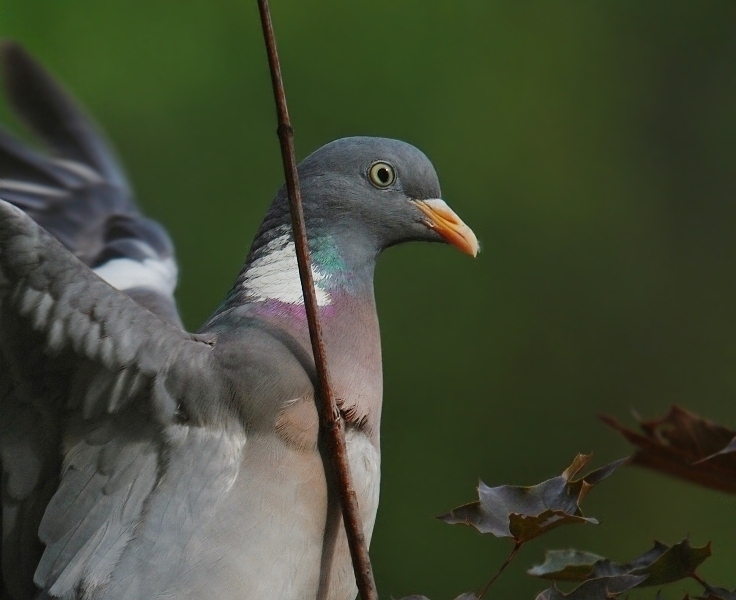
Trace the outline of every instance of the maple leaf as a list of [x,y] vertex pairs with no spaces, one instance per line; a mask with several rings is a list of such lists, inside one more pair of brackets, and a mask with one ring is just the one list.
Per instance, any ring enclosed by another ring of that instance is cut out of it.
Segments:
[[659,419],[639,422],[640,432],[626,427],[610,416],[601,416],[602,421],[618,432],[638,448],[631,463],[685,479],[703,486],[731,493],[736,493],[736,432],[674,405],[665,416]]
[[[472,593],[468,593],[462,594],[454,600],[478,600],[477,594],[470,592]],[[429,600],[427,597],[418,595],[410,595],[399,600]]]
[[606,600],[615,598],[621,594],[636,587],[646,579],[646,576],[624,575],[625,576],[602,577],[588,580],[570,592],[564,593],[554,587],[549,588],[540,593],[535,600]]
[[437,518],[451,524],[464,524],[472,526],[482,533],[489,533],[497,537],[512,538],[518,546],[563,524],[576,523],[599,523],[596,519],[583,516],[580,504],[592,487],[610,475],[629,459],[622,459],[609,464],[578,479],[574,479],[590,461],[592,455],[579,454],[572,463],[561,475],[534,486],[509,486],[489,487],[481,481],[478,487],[479,500],[459,507]]
[[574,550],[563,550],[547,551],[543,565],[538,565],[527,571],[529,575],[557,581],[583,581],[605,577],[622,577],[632,575],[647,577],[638,587],[661,585],[691,577],[699,566],[712,554],[710,543],[700,547],[693,547],[686,538],[672,547],[656,541],[651,549],[627,563],[621,564],[591,553]]
[[736,590],[731,592],[723,588],[713,587],[709,585],[705,584],[705,588],[704,595],[698,598],[698,600],[736,600]]
[[547,579],[562,581],[583,581],[595,576],[595,566],[601,561],[605,561],[605,557],[593,553],[571,549],[565,550],[550,550],[545,553],[545,562],[531,568],[526,572],[532,576]]

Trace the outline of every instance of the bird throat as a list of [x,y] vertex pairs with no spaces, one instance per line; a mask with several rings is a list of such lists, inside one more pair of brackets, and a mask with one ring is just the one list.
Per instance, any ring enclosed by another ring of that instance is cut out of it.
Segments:
[[[289,227],[282,226],[270,240],[254,250],[248,259],[237,286],[247,302],[274,302],[288,305],[303,306],[304,302],[295,251],[295,247]],[[313,237],[309,244],[310,248],[312,273],[318,306],[326,307],[335,303],[339,295],[354,291],[354,278],[342,257],[333,238],[327,235]]]

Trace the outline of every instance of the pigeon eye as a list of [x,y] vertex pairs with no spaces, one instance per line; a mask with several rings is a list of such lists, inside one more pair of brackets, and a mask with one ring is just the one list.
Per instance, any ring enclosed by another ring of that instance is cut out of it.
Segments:
[[391,185],[395,181],[396,177],[394,168],[389,164],[385,162],[376,162],[369,168],[369,178],[374,185],[379,188],[385,188]]

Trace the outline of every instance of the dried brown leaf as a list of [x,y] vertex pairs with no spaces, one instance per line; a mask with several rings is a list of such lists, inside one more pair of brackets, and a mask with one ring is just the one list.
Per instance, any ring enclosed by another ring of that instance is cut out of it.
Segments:
[[[454,599],[456,600],[478,600],[477,594],[471,592],[463,594]],[[410,595],[399,600],[430,600],[426,596],[414,595]]]
[[604,577],[588,580],[569,593],[564,593],[553,587],[546,589],[537,596],[535,600],[607,600],[618,597],[619,595],[640,585],[647,578],[644,576],[624,575],[626,576]]
[[505,486],[490,487],[481,482],[478,488],[479,500],[459,507],[437,518],[451,524],[464,524],[472,526],[482,533],[489,533],[497,537],[513,538],[518,545],[561,525],[573,523],[598,523],[595,519],[583,516],[579,505],[592,487],[610,475],[628,459],[623,459],[609,464],[578,479],[574,479],[584,468],[593,456],[580,454],[561,475],[534,486]]
[[723,588],[713,587],[706,584],[705,588],[704,595],[698,598],[698,600],[736,600],[736,590],[732,591],[729,591]]
[[601,416],[601,420],[639,448],[632,457],[632,463],[649,468],[711,488],[736,494],[736,432],[674,405],[663,418],[639,422],[640,432],[624,426],[611,416]]
[[699,566],[712,554],[710,544],[700,547],[692,547],[688,540],[683,540],[672,547],[658,542],[649,550],[628,563],[621,564],[591,553],[569,550],[547,552],[544,563],[536,566],[528,571],[529,575],[557,581],[578,581],[604,577],[618,577],[630,575],[647,576],[646,581],[640,586],[653,586],[665,584],[691,577]]
[[528,575],[545,579],[560,581],[584,581],[595,576],[595,566],[606,558],[593,553],[571,549],[565,550],[548,550],[545,554],[545,561],[541,564],[533,567],[527,571]]

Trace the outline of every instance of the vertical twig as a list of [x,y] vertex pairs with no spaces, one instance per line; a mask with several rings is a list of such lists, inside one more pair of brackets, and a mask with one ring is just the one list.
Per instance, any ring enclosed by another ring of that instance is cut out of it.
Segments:
[[318,394],[321,419],[321,433],[327,440],[333,467],[336,474],[343,517],[357,584],[362,600],[378,600],[376,588],[361,520],[359,515],[357,498],[352,481],[347,454],[343,423],[331,386],[321,328],[318,316],[316,296],[313,281],[294,151],[294,133],[289,119],[285,95],[268,2],[267,0],[258,0],[260,15],[268,57],[278,120],[277,132],[280,144],[292,222],[294,240],[312,347],[319,384]]

